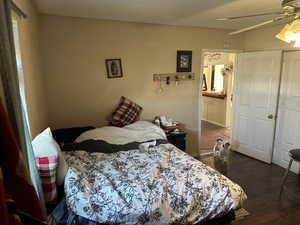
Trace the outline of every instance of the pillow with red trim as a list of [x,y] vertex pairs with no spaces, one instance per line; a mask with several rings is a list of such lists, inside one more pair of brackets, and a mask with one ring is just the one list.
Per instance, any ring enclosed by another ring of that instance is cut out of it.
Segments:
[[53,156],[41,157],[37,157],[35,158],[40,177],[45,200],[48,203],[55,203],[56,201],[57,196],[56,179],[56,172],[58,164],[58,157],[54,155]]
[[123,96],[122,96],[120,100],[120,102],[118,106],[112,115],[112,118],[111,125],[119,127],[122,127],[133,123],[137,121],[138,120],[143,109],[143,108],[134,102]]
[[39,172],[43,190],[45,197],[46,202],[49,203],[55,202],[57,195],[57,185],[63,185],[65,176],[67,172],[68,168],[63,156],[63,155],[59,146],[54,139],[51,132],[50,128],[47,128],[33,139],[32,144],[37,167]]

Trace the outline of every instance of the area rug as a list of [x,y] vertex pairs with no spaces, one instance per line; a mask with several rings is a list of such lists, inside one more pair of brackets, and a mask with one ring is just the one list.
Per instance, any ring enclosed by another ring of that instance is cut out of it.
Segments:
[[235,211],[235,219],[231,218],[231,220],[229,223],[228,219],[222,218],[216,220],[210,221],[206,222],[208,223],[204,223],[202,224],[211,225],[230,225],[228,224],[236,225],[240,223],[237,221],[242,221],[244,219],[251,214],[246,210],[243,208],[240,209]]
[[245,219],[245,217],[249,216],[250,214],[246,209],[242,208],[240,209],[235,211],[235,220],[233,221],[237,221]]

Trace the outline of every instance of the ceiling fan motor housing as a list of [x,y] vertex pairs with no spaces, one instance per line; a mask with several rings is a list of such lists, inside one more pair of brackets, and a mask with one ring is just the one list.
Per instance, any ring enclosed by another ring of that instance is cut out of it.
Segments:
[[291,8],[289,7],[300,9],[300,0],[283,0],[282,2],[282,6],[285,8]]

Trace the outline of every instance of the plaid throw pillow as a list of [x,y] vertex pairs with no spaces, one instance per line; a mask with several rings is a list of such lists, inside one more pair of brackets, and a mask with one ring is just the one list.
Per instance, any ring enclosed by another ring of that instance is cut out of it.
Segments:
[[55,201],[57,197],[56,178],[56,170],[58,162],[58,160],[57,156],[49,156],[47,157],[38,157],[34,159],[36,159],[36,163],[40,176],[45,199],[46,202],[49,203],[55,202]]
[[114,126],[121,127],[134,123],[139,117],[142,111],[142,107],[130,100],[122,96],[120,101],[119,105],[115,111],[112,115],[112,120],[111,124]]

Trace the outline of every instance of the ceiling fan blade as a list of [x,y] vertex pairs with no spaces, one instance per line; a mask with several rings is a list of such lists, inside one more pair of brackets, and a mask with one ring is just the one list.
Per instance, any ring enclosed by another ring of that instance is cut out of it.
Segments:
[[248,31],[262,26],[275,22],[274,20],[268,20],[270,21],[266,21],[262,23],[261,23],[245,28],[229,33],[229,35],[233,35]]
[[290,14],[292,15],[281,16],[283,17],[278,17],[274,19],[263,22],[252,26],[241,29],[233,32],[229,33],[229,35],[234,35],[245,32],[251,30],[261,27],[265,25],[270,24],[274,22],[280,21],[280,20],[294,16],[294,14]]
[[242,16],[230,17],[223,18],[219,18],[216,20],[222,21],[231,20],[240,19],[252,17],[262,16],[271,15],[280,15],[285,13],[282,12],[268,12],[270,13],[255,14]]

